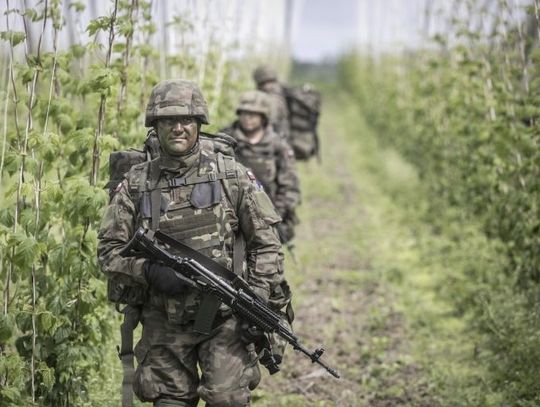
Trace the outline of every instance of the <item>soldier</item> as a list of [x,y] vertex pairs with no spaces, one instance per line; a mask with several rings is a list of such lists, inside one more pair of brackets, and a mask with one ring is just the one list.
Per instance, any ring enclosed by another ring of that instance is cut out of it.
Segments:
[[245,240],[246,262],[244,276],[256,293],[266,300],[277,285],[283,281],[283,255],[275,226],[281,219],[252,173],[232,158],[200,147],[199,138],[200,126],[209,122],[206,102],[196,84],[185,80],[168,80],[155,85],[146,110],[145,126],[154,126],[158,136],[161,150],[160,156],[151,161],[133,166],[113,192],[111,201],[105,212],[99,233],[98,258],[101,268],[110,280],[147,289],[141,313],[142,336],[135,349],[138,364],[132,389],[141,401],[152,401],[155,406],[196,406],[200,397],[207,402],[206,406],[249,406],[251,390],[259,383],[260,374],[252,344],[246,345],[242,325],[226,306],[221,306],[209,336],[194,332],[193,323],[201,309],[201,293],[183,284],[171,268],[144,258],[120,256],[119,252],[125,247],[139,226],[161,230],[233,270],[233,249],[237,239]]
[[290,136],[290,126],[288,109],[284,93],[284,89],[282,85],[278,80],[277,73],[272,67],[266,65],[262,65],[253,70],[253,78],[256,84],[257,89],[266,93],[269,95],[270,105],[270,113],[269,122],[277,133],[288,141]]
[[237,144],[236,157],[242,164],[251,169],[266,191],[283,220],[277,227],[279,232],[282,243],[289,243],[294,236],[294,227],[298,222],[295,211],[296,206],[300,203],[300,197],[299,180],[296,168],[294,154],[290,146],[274,132],[269,124],[270,111],[271,107],[268,95],[261,91],[248,91],[242,95],[236,111],[238,118],[231,126],[220,131],[235,137]]

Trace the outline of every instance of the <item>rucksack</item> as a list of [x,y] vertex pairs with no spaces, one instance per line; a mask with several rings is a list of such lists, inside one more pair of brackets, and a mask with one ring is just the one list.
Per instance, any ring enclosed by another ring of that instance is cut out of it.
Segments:
[[318,123],[321,106],[321,94],[310,84],[307,83],[300,86],[294,86],[284,87],[284,95],[288,106],[290,127],[290,135],[289,140],[295,154],[296,160],[308,160],[314,156],[319,156],[320,145],[317,130]]

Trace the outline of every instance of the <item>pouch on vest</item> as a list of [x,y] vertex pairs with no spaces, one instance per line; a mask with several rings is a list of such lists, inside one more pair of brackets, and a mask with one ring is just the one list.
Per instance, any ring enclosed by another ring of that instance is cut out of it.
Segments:
[[281,217],[279,215],[276,211],[274,206],[267,194],[264,191],[258,190],[253,193],[253,196],[256,208],[259,215],[268,225],[273,225],[281,221]]
[[220,182],[216,180],[208,182],[196,184],[191,192],[190,201],[195,208],[202,209],[218,204],[221,200],[221,186]]
[[140,305],[144,304],[147,298],[147,289],[141,285],[128,285],[115,280],[112,278],[107,279],[107,292],[108,300],[116,304],[131,305]]

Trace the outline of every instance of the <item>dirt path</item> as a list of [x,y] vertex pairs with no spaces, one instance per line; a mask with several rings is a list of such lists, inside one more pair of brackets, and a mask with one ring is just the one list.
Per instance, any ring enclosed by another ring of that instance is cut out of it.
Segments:
[[322,125],[323,165],[312,162],[301,165],[303,203],[300,215],[303,223],[299,226],[296,253],[300,264],[293,264],[289,255],[287,261],[289,279],[294,290],[296,315],[295,330],[310,349],[323,345],[326,349],[325,360],[340,371],[342,378],[337,380],[305,358],[289,349],[281,374],[263,378],[263,384],[254,394],[254,406],[432,406],[436,404],[428,395],[428,383],[410,352],[408,335],[403,315],[397,310],[395,290],[382,278],[375,265],[381,230],[384,230],[384,221],[377,212],[377,197],[385,195],[364,172],[370,166],[358,165],[359,160],[369,161],[368,157],[362,157],[362,145],[351,146],[351,132],[365,130],[358,127],[358,114],[353,107],[341,108],[339,99],[329,98],[327,103]]

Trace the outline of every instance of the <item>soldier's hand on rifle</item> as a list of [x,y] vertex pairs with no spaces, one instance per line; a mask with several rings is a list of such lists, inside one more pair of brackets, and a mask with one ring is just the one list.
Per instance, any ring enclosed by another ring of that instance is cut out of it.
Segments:
[[264,334],[262,330],[255,326],[245,321],[243,321],[241,325],[241,340],[246,344],[258,342]]
[[290,239],[290,233],[288,229],[285,224],[284,225],[282,221],[276,225],[279,237],[282,244],[283,244],[287,243]]
[[185,283],[178,277],[176,272],[172,268],[156,263],[146,262],[144,268],[144,277],[149,285],[159,291],[170,296],[175,296],[181,294],[185,291],[186,287]]

